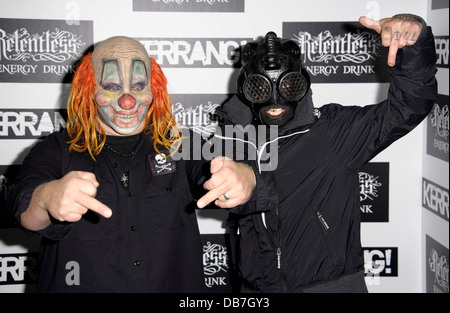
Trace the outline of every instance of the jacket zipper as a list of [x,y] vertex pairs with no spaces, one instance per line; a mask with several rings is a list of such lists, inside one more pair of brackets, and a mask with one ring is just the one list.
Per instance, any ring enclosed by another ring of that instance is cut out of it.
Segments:
[[277,269],[281,270],[281,249],[279,246],[277,249]]
[[329,230],[330,227],[329,226],[325,219],[324,219],[322,215],[318,210],[317,212],[316,211],[317,215],[317,216],[321,224],[324,228],[325,230]]
[[[277,261],[277,268],[280,272],[282,280],[282,288],[285,293],[287,289],[287,281],[286,276],[283,270],[282,261],[282,231],[282,227],[281,218],[277,206],[276,213],[278,219],[279,241],[278,245],[275,249],[275,244],[272,239],[269,231],[267,228],[265,221],[264,213],[263,211],[261,216],[263,225],[266,231],[270,244],[275,251],[276,249]],[[262,154],[267,145],[275,142],[281,139],[287,138],[293,136],[304,133],[309,132],[310,128],[305,130],[296,132],[291,134],[278,137],[270,141],[265,143],[259,148],[253,143],[247,140],[238,140],[253,145],[257,152],[257,168],[261,174],[261,160]],[[214,137],[224,140],[231,140],[236,141],[236,138],[230,138],[215,134]],[[272,178],[274,182],[276,193],[278,194],[277,182],[275,178],[274,172],[272,170]]]
[[[280,272],[281,277],[282,281],[282,292],[286,292],[287,288],[287,281],[286,276],[283,269],[282,262],[282,227],[281,218],[279,210],[277,205],[276,212],[278,222],[279,242],[276,250],[277,256],[277,268]],[[276,178],[274,172],[272,172],[272,177],[274,184],[276,193],[278,194],[278,186]]]
[[276,210],[277,220],[278,218],[279,240],[278,245],[275,244],[275,242],[272,237],[271,233],[267,227],[264,220],[264,217],[262,217],[263,222],[263,226],[266,232],[270,244],[272,248],[276,253],[277,263],[277,270],[279,270],[282,281],[282,292],[286,292],[287,289],[286,276],[283,269],[282,262],[282,252],[281,241],[282,243],[281,236],[281,218],[279,214],[278,207]]

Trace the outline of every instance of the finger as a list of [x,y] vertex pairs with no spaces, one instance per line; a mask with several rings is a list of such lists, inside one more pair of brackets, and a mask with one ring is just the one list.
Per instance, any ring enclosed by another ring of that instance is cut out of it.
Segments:
[[79,221],[82,218],[83,214],[84,213],[67,213],[67,214],[58,218],[57,219],[61,222],[71,222],[71,223]]
[[227,201],[220,201],[219,199],[215,201],[215,205],[218,207],[225,209],[235,208],[236,206],[241,205],[242,202],[238,199],[231,199]]
[[225,163],[226,158],[224,157],[218,157],[211,160],[210,169],[211,174],[214,174],[221,170]]
[[62,222],[75,222],[79,221],[82,217],[88,210],[87,208],[77,203],[73,203],[68,207],[63,208],[52,215],[54,218]]
[[220,186],[226,182],[226,178],[227,178],[224,172],[220,172],[220,171],[211,176],[211,178],[203,184],[204,189],[208,190],[212,190],[219,187]]
[[391,41],[389,45],[388,60],[388,65],[392,67],[393,66],[395,65],[396,57],[398,52],[399,46],[400,37],[400,33],[399,31],[395,31],[391,39]]
[[374,30],[379,33],[381,33],[381,27],[379,22],[364,16],[361,16],[359,20],[360,24],[367,28]]
[[415,24],[410,27],[406,29],[404,35],[403,34],[401,44],[402,42],[403,46],[407,46],[414,45],[417,40],[418,36],[419,37],[421,30],[421,28],[417,25]]
[[[229,189],[217,197],[216,201],[223,202],[229,202],[232,198],[234,201],[234,198],[231,193]],[[226,194],[228,198],[225,198],[225,194]]]
[[207,193],[197,201],[197,207],[200,208],[200,209],[205,207],[223,195],[223,194],[226,190],[223,188],[217,188],[212,190]]
[[97,188],[99,185],[99,184],[94,173],[88,172],[79,171],[77,172],[81,179],[82,178],[92,182]]
[[87,195],[80,195],[79,199],[78,197],[77,203],[86,208],[92,211],[97,213],[106,218],[110,218],[112,215],[112,210],[107,206],[93,197],[91,197]]
[[99,186],[98,183],[96,184],[93,182],[89,180],[81,180],[79,188],[79,190],[83,193],[92,197],[95,197],[97,193],[97,187]]
[[399,49],[404,47],[408,45],[410,45],[409,40],[410,36],[409,31],[405,31],[405,33],[402,33],[400,36],[399,44],[398,47]]

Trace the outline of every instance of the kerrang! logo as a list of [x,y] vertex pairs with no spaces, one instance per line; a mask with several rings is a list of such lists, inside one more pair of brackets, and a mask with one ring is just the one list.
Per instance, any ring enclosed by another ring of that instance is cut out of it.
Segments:
[[367,173],[361,172],[359,173],[360,193],[360,200],[361,202],[367,199],[374,200],[372,199],[378,197],[378,190],[377,188],[382,186],[382,184],[377,181],[379,177],[378,176],[376,177]]
[[329,63],[331,60],[337,63],[348,62],[360,64],[380,56],[381,54],[381,44],[378,37],[372,33],[368,32],[362,32],[358,30],[355,34],[350,32],[344,35],[340,35],[333,36],[330,30],[325,30],[315,36],[307,32],[299,32],[298,35],[294,35],[295,39],[298,43],[303,53],[303,62],[307,61],[317,63]]
[[64,115],[66,114],[57,110],[46,110],[38,109],[26,111],[21,111],[6,109],[0,111],[0,139],[24,139],[40,137],[48,134],[52,132],[57,131],[66,126]]
[[53,31],[48,30],[40,34],[36,33],[31,35],[26,28],[21,28],[11,33],[7,33],[2,29],[0,29],[0,60],[4,59],[12,61],[25,61],[29,59],[38,62],[49,61],[57,63],[62,63],[72,59],[76,60],[81,54],[81,48],[85,46],[85,42],[80,40],[81,36],[75,34],[65,30],[61,30],[57,28]]
[[34,253],[30,253],[28,254],[20,254],[0,255],[0,285],[4,285],[26,283],[31,283],[36,281],[37,277],[37,265],[36,261],[37,255]]
[[215,68],[220,68],[239,67],[241,59],[240,47],[246,44],[251,39],[205,39],[201,38],[165,39],[157,39],[137,38],[144,46],[149,54],[163,67],[189,67],[200,68],[204,67]]

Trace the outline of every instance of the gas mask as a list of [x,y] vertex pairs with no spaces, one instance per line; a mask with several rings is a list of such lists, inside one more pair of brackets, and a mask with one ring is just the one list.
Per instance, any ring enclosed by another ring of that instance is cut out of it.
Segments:
[[264,38],[256,42],[250,42],[244,47],[242,55],[242,61],[243,65],[240,71],[237,83],[237,95],[241,101],[251,107],[254,117],[261,123],[268,125],[274,125],[283,126],[293,118],[299,101],[303,98],[309,89],[310,83],[306,75],[303,74],[300,48],[293,40],[281,39],[273,32],[269,32]]

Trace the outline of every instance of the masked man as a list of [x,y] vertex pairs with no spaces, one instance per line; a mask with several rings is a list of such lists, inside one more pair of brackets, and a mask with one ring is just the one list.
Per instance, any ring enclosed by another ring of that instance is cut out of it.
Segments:
[[[264,180],[273,190],[267,194],[270,203],[265,210],[256,210],[248,205],[230,210],[230,219],[236,225],[231,233],[239,234],[239,247],[234,255],[239,257],[239,267],[244,290],[251,292],[367,292],[364,277],[364,263],[360,240],[360,209],[358,173],[360,168],[393,142],[409,132],[427,116],[437,95],[434,40],[430,29],[420,17],[404,14],[377,22],[364,17],[359,20],[363,25],[380,33],[383,46],[389,46],[388,63],[391,67],[391,81],[387,99],[379,104],[362,107],[333,104],[325,105],[318,110],[313,107],[309,81],[302,68],[299,48],[295,42],[278,38],[275,33],[269,33],[260,41],[249,43],[243,50],[243,64],[237,83],[237,95],[224,105],[218,114],[230,125],[261,125],[278,127],[278,136],[267,135],[270,141],[254,142],[251,146],[257,147],[256,156],[248,154],[249,159],[254,160],[258,180]],[[225,137],[222,133],[221,139],[243,141],[248,138]],[[276,163],[273,153],[264,149],[269,148],[277,152]]]
[[[125,37],[112,37],[99,44],[94,51],[83,58],[76,71],[68,104],[67,130],[54,133],[35,146],[23,162],[16,185],[8,198],[8,210],[23,230],[43,235],[39,258],[40,271],[38,281],[38,291],[45,292],[201,292],[204,288],[201,242],[193,202],[193,194],[203,175],[202,169],[207,161],[173,160],[169,151],[180,140],[166,88],[167,81],[159,66],[138,41]],[[254,175],[250,167],[227,160],[218,159],[211,161],[210,191],[197,202],[200,208],[214,200],[225,207],[239,204],[249,199],[255,185]],[[226,192],[233,194],[233,199],[226,203],[221,195]]]

